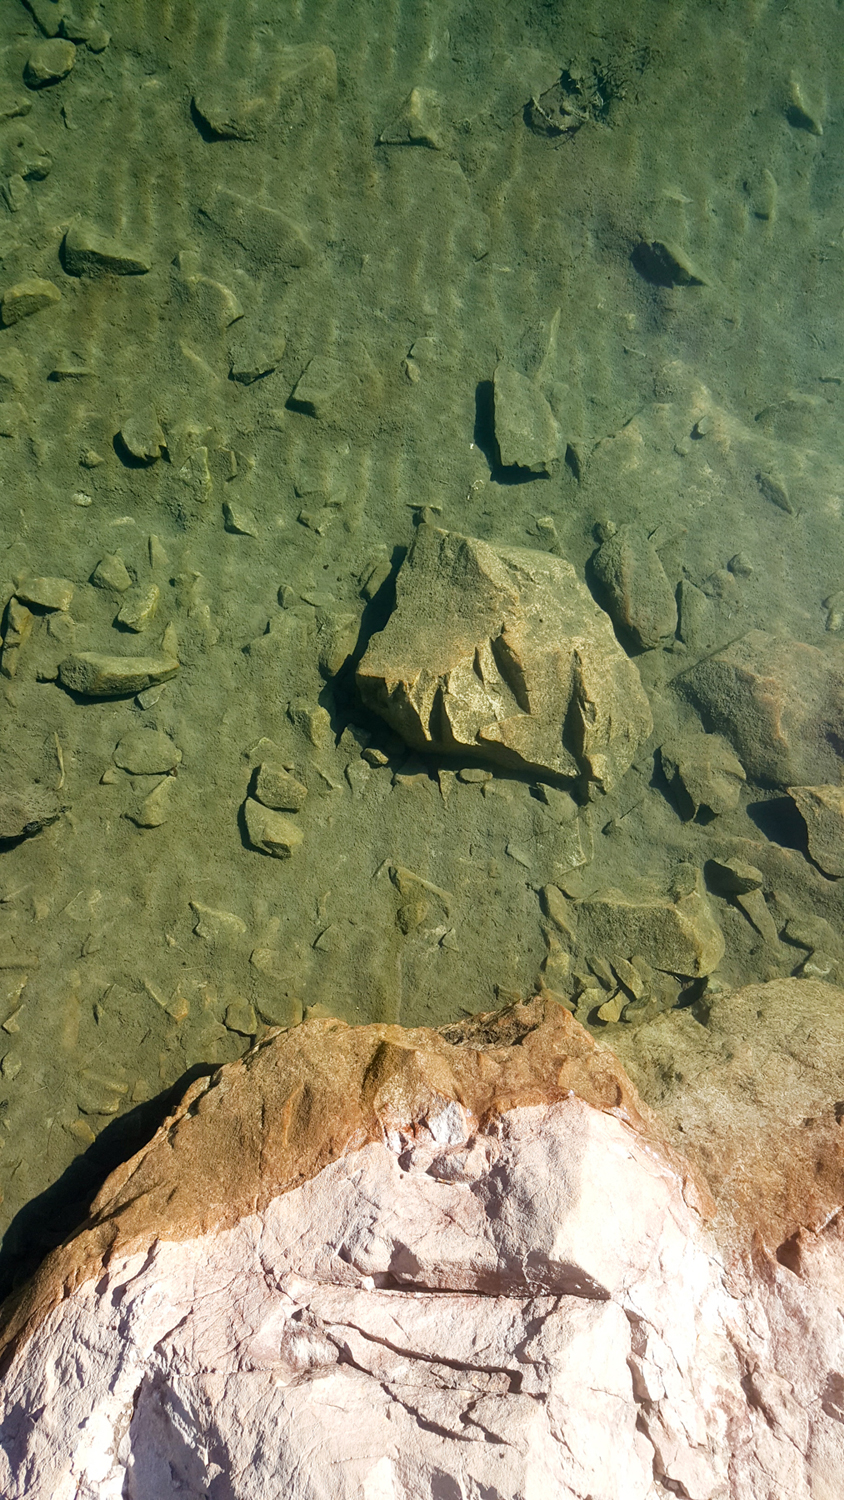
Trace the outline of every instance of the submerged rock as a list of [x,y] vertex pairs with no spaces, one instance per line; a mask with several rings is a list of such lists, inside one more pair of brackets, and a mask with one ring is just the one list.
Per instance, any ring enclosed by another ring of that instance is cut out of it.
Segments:
[[117,624],[135,633],[143,633],[149,626],[156,615],[160,599],[160,591],[157,585],[153,583],[143,588],[136,588],[129,591],[117,615]]
[[132,460],[145,465],[149,465],[157,461],[166,449],[166,439],[154,407],[150,404],[143,404],[126,418],[120,429],[119,438],[127,455]]
[[14,840],[34,835],[53,822],[59,817],[61,810],[57,797],[52,793],[37,785],[24,788],[7,787],[0,792],[0,841]]
[[113,753],[114,764],[135,775],[163,774],[172,771],[181,761],[183,755],[166,732],[143,728],[124,736],[118,743]]
[[266,807],[281,811],[300,811],[307,796],[307,787],[302,783],[283,766],[263,761],[256,770],[254,794],[258,801]]
[[288,818],[251,797],[247,797],[243,806],[243,814],[249,844],[261,852],[280,859],[288,859],[303,843],[303,834],[298,825]]
[[299,269],[313,260],[313,250],[302,229],[278,210],[220,186],[215,189],[201,211],[202,219],[228,246],[246,256],[251,270],[275,266]]
[[[843,1060],[840,1035],[819,1072],[809,1012],[840,1010],[844,995],[821,984],[791,981],[745,991],[723,1003],[702,1073],[685,1057],[690,1028],[703,1029],[686,1011],[644,1029],[668,1127],[646,1107],[612,1054],[597,1047],[564,1008],[541,999],[437,1031],[314,1020],[260,1043],[242,1060],[194,1081],[153,1139],[106,1181],[84,1225],[3,1308],[0,1479],[4,1500],[47,1500],[62,1493],[201,1496],[222,1485],[231,1500],[298,1494],[346,1500],[468,1494],[618,1497],[771,1495],[770,1473],[782,1475],[790,1500],[814,1500],[844,1462],[837,1376],[844,1363],[844,1242],[834,1210],[844,1187],[833,1105]],[[750,1068],[779,1045],[796,1009],[801,1037],[788,1056],[788,1091],[754,1088]],[[668,1128],[711,1170],[718,1196],[669,1143]],[[248,1002],[231,1002],[225,1024],[246,1035],[258,1021]],[[686,1073],[681,1097],[663,1054],[672,1041]],[[723,1031],[734,1012],[740,1047]]]
[[33,277],[15,284],[4,292],[0,301],[0,316],[5,327],[13,326],[21,320],[47,308],[55,306],[61,299],[61,293],[52,281],[37,277]]
[[674,592],[664,570],[658,554],[644,531],[633,525],[624,525],[604,541],[592,559],[595,576],[605,592],[610,614],[620,628],[629,632],[636,644],[646,649],[655,647],[674,636],[677,625],[677,609]]
[[252,93],[241,84],[236,83],[231,85],[217,84],[214,88],[197,91],[193,96],[192,105],[195,117],[213,139],[250,141],[255,140],[265,127],[270,109],[270,101],[265,95]]
[[577,905],[577,944],[585,956],[605,955],[612,961],[618,958],[626,961],[639,954],[654,968],[689,977],[699,977],[714,972],[725,953],[724,939],[710,902],[700,890],[692,890],[675,901],[655,896],[638,898],[610,889],[592,895]]
[[172,784],[172,777],[166,776],[145,798],[138,809],[128,814],[129,818],[140,828],[156,828],[163,825],[168,819]]
[[244,385],[251,385],[271,374],[277,369],[285,350],[286,342],[284,335],[275,333],[267,334],[250,326],[238,333],[230,348],[229,372],[232,380]]
[[62,247],[63,262],[66,271],[73,276],[97,277],[107,275],[130,276],[147,274],[150,270],[151,264],[146,255],[124,244],[122,240],[102,233],[96,228],[81,221],[75,221],[66,232]]
[[788,790],[806,824],[809,851],[812,858],[825,874],[833,878],[844,878],[844,787],[837,785],[789,787]]
[[3,630],[2,653],[0,657],[0,670],[4,676],[11,678],[16,675],[21,650],[31,636],[34,617],[32,611],[17,598],[13,596],[9,601],[3,614]]
[[379,135],[377,145],[420,146],[435,150],[442,150],[446,143],[446,135],[443,127],[440,98],[435,91],[422,87],[413,88],[404,100],[398,113]]
[[714,858],[707,862],[706,871],[707,878],[712,888],[724,894],[735,895],[746,895],[755,891],[761,891],[764,883],[764,876],[758,868],[737,857],[726,859]]
[[565,445],[556,419],[538,386],[506,363],[501,361],[496,368],[494,378],[495,433],[501,464],[506,467],[516,466],[538,474],[546,474],[563,452]]
[[49,611],[65,611],[69,609],[74,593],[74,584],[67,579],[55,577],[34,577],[28,575],[17,580],[15,590],[16,597],[25,603]]
[[717,734],[705,735],[693,731],[678,736],[660,747],[661,766],[667,779],[687,802],[693,816],[703,807],[716,815],[733,811],[738,805],[746,779],[743,767],[725,740]]
[[76,652],[60,663],[58,670],[59,681],[66,689],[89,697],[106,698],[133,695],[174,676],[180,667],[178,661],[168,656],[152,657],[110,655],[92,652]]
[[384,631],[373,637],[357,671],[357,684],[366,703],[380,713],[412,748],[448,753],[467,751],[493,763],[563,777],[582,777],[606,790],[627,770],[652,725],[649,706],[636,668],[617,643],[606,615],[599,609],[566,560],[522,548],[495,548],[475,539],[421,525],[397,580],[397,606]]
[[24,69],[24,80],[31,89],[39,89],[59,82],[67,76],[73,68],[76,58],[76,48],[71,41],[57,38],[37,43],[28,54]]
[[98,562],[93,571],[89,580],[94,587],[110,590],[119,593],[124,593],[132,587],[132,578],[120,554],[105,554]]
[[706,285],[705,279],[684,250],[675,244],[658,240],[640,242],[636,247],[631,258],[636,269],[645,279],[655,285],[663,287],[694,287]]
[[678,689],[701,713],[706,728],[720,731],[732,743],[750,779],[782,786],[838,782],[844,756],[844,646],[829,644],[824,649],[752,629],[741,639],[696,666],[677,680]]

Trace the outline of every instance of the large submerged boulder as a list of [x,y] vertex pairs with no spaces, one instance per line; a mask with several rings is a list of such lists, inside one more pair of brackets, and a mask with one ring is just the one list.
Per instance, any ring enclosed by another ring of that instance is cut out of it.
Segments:
[[602,955],[611,961],[640,955],[655,968],[683,976],[696,977],[712,973],[724,957],[725,942],[711,904],[703,891],[693,889],[673,900],[649,892],[638,896],[610,889],[593,893],[576,906],[578,943],[585,954]]
[[421,525],[397,579],[397,606],[383,631],[372,638],[358,669],[357,682],[364,701],[382,715],[412,748],[443,753],[468,753],[500,765],[559,778],[582,778],[608,791],[627,769],[652,727],[650,708],[637,669],[616,641],[608,616],[597,606],[567,560],[526,549],[494,547],[483,541]]
[[[81,1230],[53,1253],[0,1318],[0,1488],[5,1500],[114,1500],[294,1497],[343,1500],[471,1495],[649,1500],[668,1492],[699,1500],[772,1496],[771,1474],[791,1500],[816,1500],[843,1469],[844,1240],[838,1227],[844,1180],[836,1138],[843,1053],[840,1028],[806,1021],[840,1012],[844,994],[819,984],[791,980],[725,999],[709,1068],[690,1068],[681,1098],[663,1058],[700,1024],[686,1010],[653,1025],[640,1072],[663,1082],[665,1123],[643,1103],[618,1062],[553,1001],[541,998],[437,1032],[316,1020],[268,1038],[243,1059],[193,1083],[151,1142],[108,1178]],[[737,1047],[729,1042],[731,998],[738,1016]],[[776,1073],[778,1035],[789,1067]],[[672,1132],[698,1166],[676,1155]],[[713,1169],[711,1198],[700,1167]]]
[[755,629],[716,654],[700,662],[676,680],[679,689],[701,713],[706,727],[720,732],[732,743],[750,779],[784,787],[838,782],[844,762],[844,647],[835,643],[819,647]]

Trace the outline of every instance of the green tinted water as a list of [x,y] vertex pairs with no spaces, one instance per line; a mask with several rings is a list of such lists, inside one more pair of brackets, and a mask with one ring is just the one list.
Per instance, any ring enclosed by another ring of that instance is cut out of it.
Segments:
[[[236,1058],[262,1028],[312,1015],[437,1025],[545,982],[574,1004],[585,987],[539,892],[558,879],[573,898],[606,886],[674,893],[686,866],[740,857],[764,876],[756,921],[723,889],[710,896],[726,949],[711,987],[795,972],[812,952],[779,935],[823,918],[819,965],[838,977],[839,886],[808,861],[802,824],[782,786],[750,782],[736,810],[694,818],[665,782],[658,748],[697,720],[671,684],[695,662],[756,627],[834,653],[841,612],[823,603],[843,587],[841,81],[842,14],[837,4],[486,4],[120,0],[120,4],[9,3],[2,28],[0,292],[38,278],[59,291],[23,291],[45,305],[0,331],[2,604],[34,574],[72,582],[70,606],[5,618],[0,769],[12,836],[0,855],[0,1171],[7,1224],[111,1124],[194,1068]],[[559,553],[585,578],[599,523],[634,524],[651,539],[671,586],[687,587],[679,639],[636,656],[656,726],[614,793],[562,814],[529,777],[413,755],[359,703],[348,659],[390,612],[392,579],[421,519],[492,542]],[[495,465],[489,384],[500,360],[534,381],[558,419],[565,453],[548,478],[503,475]],[[243,804],[260,762],[286,765],[308,793],[290,819],[302,841],[285,861],[249,847]],[[83,651],[179,659],[178,672],[142,695],[92,701],[56,681],[59,662]],[[647,1003],[705,1002],[705,987],[659,975]],[[11,1249],[60,1231],[48,1205],[37,1226],[19,1221]],[[691,271],[665,274],[640,247],[670,245]],[[65,34],[68,73],[32,88],[62,60],[33,48]],[[151,767],[134,738],[144,728],[169,737]],[[573,815],[581,854],[569,855]]]

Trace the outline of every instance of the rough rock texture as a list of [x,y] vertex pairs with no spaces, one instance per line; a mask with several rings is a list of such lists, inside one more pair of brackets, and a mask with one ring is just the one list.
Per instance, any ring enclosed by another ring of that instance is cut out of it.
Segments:
[[838,782],[844,748],[844,647],[828,644],[824,649],[754,629],[713,657],[701,662],[678,680],[678,686],[703,715],[707,728],[718,730],[730,740],[750,778],[783,786]]
[[66,689],[92,697],[118,697],[137,693],[148,687],[166,681],[178,672],[179,663],[170,657],[137,657],[112,655],[90,652],[77,652],[59,664],[59,680]]
[[70,275],[95,277],[107,275],[131,276],[147,274],[151,268],[145,256],[136,251],[128,249],[121,241],[103,234],[96,229],[80,221],[76,221],[68,228],[63,244],[64,268]]
[[412,747],[448,753],[467,751],[499,764],[573,778],[581,775],[607,790],[630,765],[639,745],[652,730],[650,710],[637,670],[617,644],[607,617],[595,604],[568,562],[550,555],[517,548],[493,548],[484,542],[421,525],[397,581],[397,606],[384,631],[372,638],[356,676],[362,696]]
[[715,815],[732,811],[737,807],[746,779],[743,767],[726,742],[718,734],[703,734],[692,731],[677,736],[660,747],[662,769],[674,792],[688,816],[695,816],[702,806]]
[[662,896],[635,896],[611,889],[595,893],[576,905],[578,945],[586,955],[622,960],[641,955],[655,968],[691,977],[709,974],[716,969],[725,953],[724,938],[711,905],[703,891],[691,890],[674,901]]
[[243,804],[243,815],[248,839],[252,846],[274,857],[286,859],[303,843],[303,833],[293,821],[249,796]]
[[[611,1054],[601,1051],[564,1010],[542,999],[438,1033],[315,1021],[267,1040],[241,1061],[195,1083],[151,1143],[109,1178],[80,1233],[55,1252],[4,1315],[0,1401],[0,1488],[7,1500],[272,1496],[377,1500],[469,1496],[498,1500],[655,1500],[668,1492],[699,1500],[832,1500],[844,1463],[844,1259],[839,1221],[844,1175],[827,1136],[842,1061],[832,1022],[820,1026],[820,1063],[804,1033],[810,1015],[833,1016],[844,994],[810,982],[784,981],[731,997],[749,1046],[762,1036],[761,1068],[788,1054],[787,1079],[765,1074],[752,1098],[753,1057],[724,1058],[716,1111],[710,1078],[688,1080],[684,1140],[712,1163],[717,1202],[679,1157]],[[688,1016],[659,1018],[665,1025],[699,1025]]]
[[834,879],[844,877],[844,788],[835,785],[811,787],[789,787],[789,792],[806,824],[808,845],[811,856],[823,872]]
[[623,525],[602,544],[592,559],[594,574],[605,593],[609,610],[617,625],[628,632],[638,646],[651,649],[674,635],[677,627],[677,609],[674,592],[656,550],[643,530],[634,525]]
[[778,1254],[803,1225],[819,1232],[834,1219],[844,1201],[841,1088],[844,1069],[844,991],[813,979],[780,979],[708,1000],[705,1027],[689,1008],[667,1012],[628,1034],[616,1032],[613,1040],[633,1079],[667,1126],[674,1141],[701,1172],[719,1204],[720,1237],[731,1237],[728,1220],[760,1238]]
[[34,834],[50,823],[56,820],[60,812],[60,805],[56,795],[36,785],[8,788],[0,792],[0,841],[15,839]]
[[4,292],[0,301],[0,313],[4,327],[12,326],[37,312],[53,306],[61,300],[61,293],[53,282],[40,278],[34,277],[15,284]]
[[536,384],[504,362],[496,367],[494,378],[495,433],[501,463],[506,467],[514,466],[538,473],[548,473],[565,448],[556,417]]

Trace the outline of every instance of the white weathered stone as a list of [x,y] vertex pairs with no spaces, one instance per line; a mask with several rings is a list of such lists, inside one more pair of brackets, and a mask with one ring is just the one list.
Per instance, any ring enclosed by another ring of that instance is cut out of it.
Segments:
[[[151,1142],[110,1176],[78,1234],[56,1250],[0,1318],[0,1492],[5,1500],[266,1500],[470,1500],[658,1500],[667,1494],[711,1500],[832,1500],[844,1463],[844,1230],[827,1205],[841,1201],[833,1119],[824,1119],[840,1074],[838,1030],[821,1026],[812,1051],[792,1048],[792,1078],[754,1107],[732,1045],[721,1059],[717,1090],[700,1078],[688,1092],[683,1133],[695,1161],[711,1149],[715,1200],[671,1145],[611,1053],[596,1045],[563,1008],[541,999],[438,1032],[313,1020],[257,1045],[246,1058],[194,1083]],[[765,1012],[760,1042],[781,1013],[835,1005],[842,992],[794,980],[740,992],[737,1038]],[[229,1006],[226,1025],[253,1023],[248,1005]]]
[[489,1133],[452,1120],[446,1146],[436,1143],[437,1124],[347,1153],[308,1182],[222,1232],[117,1257],[58,1305],[12,1359],[0,1397],[0,1488],[7,1500],[205,1497],[217,1479],[235,1500],[268,1496],[407,1500],[421,1494],[655,1500],[666,1488],[695,1500],[771,1494],[765,1474],[778,1473],[793,1500],[825,1494],[823,1473],[842,1472],[844,1436],[831,1373],[844,1367],[844,1335],[831,1293],[772,1263],[764,1277],[732,1281],[678,1174],[618,1118],[572,1097],[553,1105],[510,1110]]

